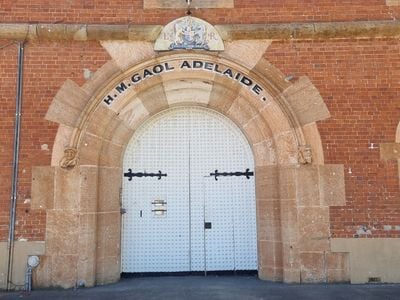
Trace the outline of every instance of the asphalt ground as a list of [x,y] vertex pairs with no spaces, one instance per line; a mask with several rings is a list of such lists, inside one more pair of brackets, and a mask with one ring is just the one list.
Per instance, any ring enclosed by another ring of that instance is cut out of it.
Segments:
[[197,276],[173,277],[164,277],[128,278],[121,279],[118,283],[90,288],[84,288],[64,290],[53,289],[49,290],[34,290],[29,294],[22,292],[0,292],[0,300],[19,299],[39,300],[53,299],[109,299],[113,300],[122,299],[146,300],[159,299],[168,299],[209,300],[218,299],[241,300],[245,299],[256,300],[294,299],[296,300],[309,299],[322,300],[326,299],[339,300],[366,300],[373,299],[379,300],[400,299],[400,284],[371,284],[361,285],[339,284],[288,284],[262,281],[253,276]]

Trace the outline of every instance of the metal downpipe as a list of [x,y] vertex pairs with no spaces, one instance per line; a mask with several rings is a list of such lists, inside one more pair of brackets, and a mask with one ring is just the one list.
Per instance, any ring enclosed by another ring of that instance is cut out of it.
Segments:
[[14,245],[15,231],[16,211],[16,207],[18,191],[18,179],[19,157],[20,140],[21,120],[22,97],[23,83],[23,72],[24,50],[24,42],[18,42],[18,57],[17,80],[16,107],[15,121],[14,138],[14,150],[13,154],[12,177],[11,202],[10,209],[9,235],[8,240],[8,257],[7,280],[7,290],[11,289],[12,280]]

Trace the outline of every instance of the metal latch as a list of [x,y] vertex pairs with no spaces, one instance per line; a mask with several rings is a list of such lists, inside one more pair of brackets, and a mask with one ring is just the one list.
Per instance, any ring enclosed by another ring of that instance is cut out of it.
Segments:
[[204,228],[207,229],[212,229],[212,223],[210,222],[205,222],[204,224]]
[[127,210],[124,208],[120,208],[120,213],[123,214],[127,213]]
[[152,211],[155,215],[159,216],[163,216],[167,211],[166,205],[167,203],[166,201],[159,199],[157,199],[150,203],[154,206],[153,207]]

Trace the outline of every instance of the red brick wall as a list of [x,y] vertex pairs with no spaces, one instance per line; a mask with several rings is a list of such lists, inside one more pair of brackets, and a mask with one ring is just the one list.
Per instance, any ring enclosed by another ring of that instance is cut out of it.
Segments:
[[[390,19],[400,16],[400,9],[386,6],[384,0],[346,0],[247,0],[235,0],[235,9],[204,9],[194,10],[194,15],[214,23],[246,23],[324,21],[357,20]],[[149,9],[143,10],[143,0],[98,1],[94,0],[69,1],[59,0],[37,0],[33,1],[17,0],[2,0],[0,8],[0,22],[58,22],[71,23],[76,22],[101,23],[164,24],[184,14],[184,10]]]
[[[400,42],[396,40],[356,40],[315,42],[275,43],[268,49],[266,58],[285,73],[297,76],[307,75],[319,90],[331,114],[331,118],[318,123],[324,150],[325,164],[343,164],[345,168],[346,198],[347,205],[343,207],[334,207],[330,208],[331,230],[333,237],[354,237],[361,226],[371,231],[373,237],[400,237],[400,230],[383,230],[384,225],[400,225],[400,194],[397,161],[382,162],[379,157],[379,143],[394,143],[397,126],[400,120],[400,111],[398,104],[400,100]],[[374,149],[370,149],[372,142]]]
[[[334,237],[353,237],[361,226],[365,226],[376,237],[400,237],[400,231],[383,230],[383,225],[400,225],[400,197],[397,163],[379,161],[379,149],[369,149],[371,143],[394,142],[395,130],[400,118],[398,106],[400,85],[400,43],[396,40],[351,40],[320,42],[275,42],[267,51],[266,58],[285,73],[298,76],[307,75],[319,90],[331,113],[331,118],[318,124],[323,144],[326,164],[345,164],[347,206],[331,208],[331,229]],[[40,210],[30,210],[30,203],[23,203],[30,198],[31,170],[32,165],[49,165],[53,141],[58,126],[43,119],[52,99],[64,81],[69,78],[80,84],[84,83],[83,68],[94,71],[110,59],[107,54],[98,43],[53,43],[43,42],[39,44],[29,43],[26,48],[21,150],[18,195],[18,214],[17,236],[35,240],[44,240],[45,212]],[[400,9],[386,6],[384,0],[365,1],[357,0],[348,1],[252,0],[235,0],[236,9],[195,10],[194,15],[205,19],[215,24],[228,23],[259,23],[272,22],[391,19],[395,16],[400,16]],[[0,22],[130,23],[143,24],[163,24],[183,15],[183,11],[165,10],[143,10],[141,0],[124,0],[107,2],[91,0],[78,1],[44,0],[27,1],[17,0],[3,0],[0,4]],[[5,240],[8,233],[8,216],[11,180],[12,150],[14,121],[17,47],[11,46],[0,50],[0,179],[0,240]],[[40,149],[43,144],[48,144],[49,151]],[[9,41],[0,41],[0,46]]]
[[[51,151],[58,126],[54,123],[45,120],[44,117],[53,98],[65,80],[69,78],[81,85],[85,82],[83,75],[83,68],[95,71],[111,58],[98,43],[77,43],[60,44],[56,43],[27,44],[25,50],[24,79],[24,87],[21,130],[19,180],[18,191],[16,236],[33,240],[44,240],[46,214],[44,210],[31,210],[29,205],[31,181],[31,166],[49,165],[51,160]],[[0,51],[0,94],[2,106],[0,113],[0,132],[1,142],[0,147],[1,151],[0,162],[1,187],[0,194],[0,240],[6,239],[8,232],[8,216],[11,188],[11,176],[15,107],[17,47],[13,45]],[[40,147],[47,144],[49,150],[44,150]]]

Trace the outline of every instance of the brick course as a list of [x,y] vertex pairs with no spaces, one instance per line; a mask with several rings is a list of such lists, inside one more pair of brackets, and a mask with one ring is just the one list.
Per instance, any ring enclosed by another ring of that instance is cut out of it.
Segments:
[[[293,74],[296,78],[306,75],[318,89],[329,109],[332,118],[318,123],[323,145],[326,164],[343,164],[345,168],[346,192],[346,206],[330,207],[331,233],[333,237],[400,237],[400,231],[395,229],[400,223],[400,194],[397,161],[381,161],[379,155],[379,143],[393,143],[400,118],[399,102],[400,74],[399,41],[395,39],[347,39],[345,40],[293,42],[274,42],[267,51],[264,57],[286,74]],[[29,205],[32,166],[50,164],[52,146],[58,125],[47,121],[44,117],[52,99],[66,79],[70,79],[81,85],[85,82],[84,69],[95,71],[111,58],[97,42],[72,42],[60,43],[41,42],[26,44],[22,127],[16,233],[18,239],[44,240],[46,215],[44,210],[32,210]],[[318,1],[299,1],[295,0],[277,1],[236,0],[234,9],[196,9],[194,15],[214,24],[359,20],[390,20],[400,15],[400,8],[386,5],[385,1]],[[0,22],[46,22],[134,24],[164,24],[183,15],[184,10],[144,10],[142,1],[121,1],[109,3],[90,0],[69,2],[67,6],[64,1],[6,1],[2,2],[0,9]],[[0,114],[0,240],[6,240],[8,232],[8,216],[10,192],[15,104],[16,67],[17,53],[16,45],[0,49],[0,99],[2,104]],[[0,47],[10,42],[0,40]],[[385,225],[392,225],[392,230],[385,229]]]

